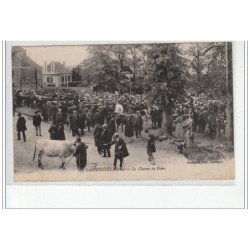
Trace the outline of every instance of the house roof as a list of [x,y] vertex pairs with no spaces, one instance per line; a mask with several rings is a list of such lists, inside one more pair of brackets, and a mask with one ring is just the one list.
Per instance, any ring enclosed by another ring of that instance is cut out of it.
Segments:
[[[55,66],[55,68],[53,74],[61,74],[70,73],[72,72],[61,63],[59,62],[54,62]],[[47,74],[50,74],[51,72],[52,62],[50,62],[47,66]]]
[[25,49],[19,46],[13,46],[12,49],[12,66],[15,67],[34,67],[38,68],[40,70],[43,68],[35,62],[30,58],[27,56],[26,51]]

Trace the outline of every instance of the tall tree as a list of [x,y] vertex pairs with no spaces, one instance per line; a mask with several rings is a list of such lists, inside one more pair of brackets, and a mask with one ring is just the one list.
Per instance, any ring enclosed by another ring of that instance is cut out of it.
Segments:
[[192,44],[189,49],[188,52],[191,58],[190,65],[196,74],[196,81],[195,86],[197,90],[202,84],[203,76],[203,71],[207,63],[204,51],[205,49],[205,48],[204,44],[198,43],[194,43],[196,44]]
[[[202,83],[200,86],[201,90],[205,93],[224,102],[226,109],[226,120],[225,143],[228,151],[233,150],[233,142],[234,144],[233,135],[233,91],[232,68],[232,43],[226,42],[218,42],[214,43],[207,43],[204,45],[198,45],[203,47],[202,52],[199,52],[199,57],[198,54],[193,54],[195,58],[191,61],[197,63],[194,65],[199,65],[197,58],[202,58],[202,74]],[[196,74],[199,72],[196,70]],[[191,64],[192,66],[195,64]],[[196,67],[192,68],[196,69]]]
[[160,133],[165,136],[169,136],[172,131],[172,114],[175,102],[179,95],[183,94],[187,71],[186,70],[186,65],[182,56],[181,51],[176,44],[155,44],[147,46],[147,58],[145,66],[145,72],[146,76],[145,83],[145,89],[148,93],[148,97],[151,101],[153,103],[159,106],[162,110],[163,119],[162,123],[162,127]]
[[[219,64],[220,61],[224,62],[224,58],[222,55],[224,51],[224,47],[223,43],[219,43],[211,42],[209,43],[193,43],[189,45],[189,48],[187,52],[189,60],[190,66],[191,71],[193,71],[195,76],[196,76],[196,80],[194,81],[196,90],[206,90],[207,88],[207,84],[208,84],[205,78],[209,72],[209,71],[212,72],[211,67],[211,66],[215,66],[215,63]],[[222,60],[218,60],[219,56]],[[225,67],[225,63],[223,66]],[[216,69],[215,67],[212,69]]]
[[123,76],[122,76],[120,68],[121,63],[114,55],[111,50],[112,46],[110,45],[99,45],[97,46],[93,46],[89,47],[88,52],[90,56],[82,62],[82,66],[84,78],[88,83],[97,87],[97,89],[108,91],[113,91],[118,90],[122,87],[119,83],[121,82]]

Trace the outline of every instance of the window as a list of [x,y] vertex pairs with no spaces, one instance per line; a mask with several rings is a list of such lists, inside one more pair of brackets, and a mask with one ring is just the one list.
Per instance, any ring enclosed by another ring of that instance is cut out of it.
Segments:
[[47,77],[47,83],[53,83],[53,78],[51,77]]
[[64,77],[62,76],[61,78],[61,82],[64,82]]
[[70,81],[70,76],[68,76],[68,81]]

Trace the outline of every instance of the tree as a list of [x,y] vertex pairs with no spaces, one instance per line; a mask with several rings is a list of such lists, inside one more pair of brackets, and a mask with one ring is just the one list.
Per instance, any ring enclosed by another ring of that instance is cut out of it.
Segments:
[[205,56],[206,52],[205,54],[206,49],[204,44],[198,43],[196,43],[191,45],[188,51],[189,56],[190,54],[191,59],[190,64],[191,68],[195,71],[196,75],[197,78],[195,83],[196,89],[200,87],[202,85],[203,75],[203,71],[207,64],[207,61]]
[[[196,78],[194,82],[196,91],[197,90],[206,91],[209,83],[211,83],[207,81],[207,75],[215,70],[218,71],[217,66],[224,67],[225,67],[225,63],[223,55],[224,51],[224,44],[222,43],[211,42],[209,43],[193,43],[189,45],[189,49],[187,51],[188,59],[190,66],[190,70],[194,72],[194,74],[191,71],[191,75],[196,75],[195,76]],[[214,78],[209,79],[210,80]],[[210,67],[212,66],[213,68]]]
[[160,134],[163,134],[164,136],[168,136],[172,134],[172,113],[175,103],[175,102],[179,95],[183,94],[187,73],[185,61],[178,46],[175,44],[155,44],[151,45],[148,45],[147,48],[145,68],[146,79],[145,80],[145,89],[148,94],[148,97],[151,101],[151,103],[158,105],[162,110],[163,119]]
[[121,58],[119,61],[115,56],[112,50],[112,45],[99,45],[97,46],[93,46],[89,47],[88,51],[90,56],[82,62],[82,68],[85,81],[92,85],[94,85],[97,89],[107,91],[115,91],[120,89],[123,87],[120,83],[124,77],[121,73]]
[[72,81],[82,81],[82,74],[81,69],[78,65],[76,68],[75,66],[72,70]]
[[[234,144],[233,135],[233,91],[232,68],[232,43],[216,42],[218,43],[207,43],[202,45],[196,45],[198,49],[195,51],[198,53],[190,53],[192,51],[194,51],[192,46],[189,50],[189,56],[195,56],[192,60],[191,66],[195,71],[197,75],[201,73],[199,78],[203,80],[199,84],[201,91],[213,97],[223,101],[225,104],[226,110],[226,120],[225,143],[228,151],[233,150],[233,142]],[[204,46],[201,50],[200,46]],[[198,69],[202,69],[202,71],[196,70]]]

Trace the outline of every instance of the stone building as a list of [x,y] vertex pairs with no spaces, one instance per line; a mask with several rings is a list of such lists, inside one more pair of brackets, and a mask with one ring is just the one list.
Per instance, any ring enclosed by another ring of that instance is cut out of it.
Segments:
[[66,68],[65,63],[65,61],[63,64],[59,62],[51,61],[48,65],[47,62],[44,62],[43,73],[43,84],[44,86],[53,87],[68,87],[68,85],[71,81],[72,83],[72,73],[70,69]]
[[19,46],[13,46],[12,49],[12,84],[14,89],[37,89],[41,86],[42,82],[42,67],[36,63],[31,59],[27,56],[26,51],[25,49]]

